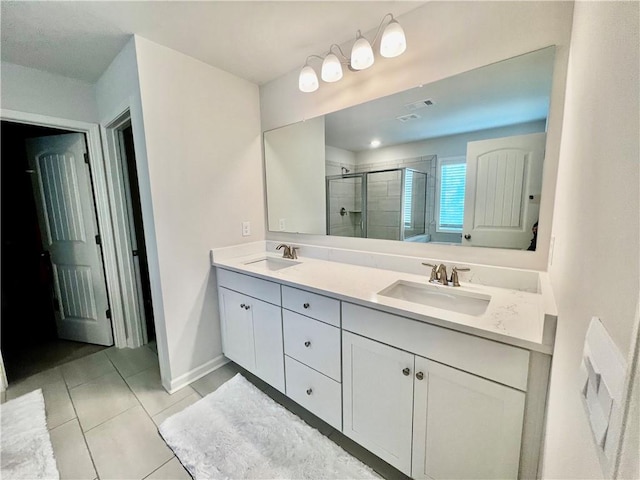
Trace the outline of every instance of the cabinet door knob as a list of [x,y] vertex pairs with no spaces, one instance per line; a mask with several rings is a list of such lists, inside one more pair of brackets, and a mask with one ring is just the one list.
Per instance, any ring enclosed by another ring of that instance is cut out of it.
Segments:
[[312,392],[312,388],[310,388],[306,390],[306,394],[309,395],[311,395],[313,391]]
[[240,304],[240,308],[244,308],[247,306],[244,304]]
[[416,378],[419,380],[423,380],[424,376],[424,373],[422,372],[417,372],[416,374]]
[[303,306],[303,308],[308,309],[310,306],[310,304],[308,303],[304,303]]
[[245,310],[249,310],[250,309],[250,305],[246,305],[244,306]]
[[305,347],[310,347],[311,343],[310,341],[305,341],[304,343]]
[[409,376],[410,374],[410,369],[407,367],[403,369],[402,372],[405,376]]

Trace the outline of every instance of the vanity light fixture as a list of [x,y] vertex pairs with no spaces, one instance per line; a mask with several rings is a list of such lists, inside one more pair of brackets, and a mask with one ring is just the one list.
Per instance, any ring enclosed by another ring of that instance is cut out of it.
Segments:
[[311,55],[306,59],[305,64],[299,75],[299,90],[306,93],[315,92],[319,87],[319,81],[316,72],[309,64],[310,59],[315,58],[322,60],[321,79],[328,83],[339,81],[343,76],[342,65],[346,65],[350,70],[355,71],[363,70],[373,65],[375,58],[372,46],[378,40],[384,24],[388,21],[380,39],[380,56],[387,58],[391,58],[401,55],[406,49],[406,39],[403,29],[390,12],[383,17],[371,44],[362,34],[360,30],[357,31],[356,40],[352,48],[350,57],[346,57],[338,44],[332,44],[325,56]]

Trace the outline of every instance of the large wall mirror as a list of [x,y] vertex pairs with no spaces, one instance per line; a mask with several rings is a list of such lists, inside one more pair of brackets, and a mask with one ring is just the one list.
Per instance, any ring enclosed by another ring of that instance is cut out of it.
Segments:
[[265,166],[269,231],[316,234],[528,250],[535,249],[555,48],[549,47],[310,120],[264,132]]

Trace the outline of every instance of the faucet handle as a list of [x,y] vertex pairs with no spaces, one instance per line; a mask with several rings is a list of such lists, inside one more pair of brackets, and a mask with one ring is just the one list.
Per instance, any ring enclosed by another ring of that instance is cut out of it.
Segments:
[[432,269],[430,275],[429,281],[432,282],[436,280],[437,280],[437,265],[422,262],[422,265],[432,267]]
[[298,259],[296,251],[299,250],[299,247],[290,246],[290,251],[292,260],[293,259]]
[[458,272],[461,271],[470,271],[470,268],[461,268],[454,266],[452,269],[451,280],[452,286],[457,287],[461,286],[460,285],[458,277]]

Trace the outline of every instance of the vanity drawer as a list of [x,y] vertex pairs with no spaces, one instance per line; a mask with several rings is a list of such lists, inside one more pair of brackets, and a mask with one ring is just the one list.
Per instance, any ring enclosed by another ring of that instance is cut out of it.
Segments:
[[247,295],[275,305],[281,305],[281,301],[280,284],[219,268],[217,270],[217,277],[218,285]]
[[287,396],[338,430],[342,431],[341,392],[341,384],[295,360],[285,355],[286,385],[286,392]]
[[460,332],[349,303],[342,302],[343,329],[378,341],[479,376],[496,381],[523,391],[527,389],[529,362],[529,351]]
[[330,377],[337,381],[341,381],[341,364],[340,329],[332,326],[287,310],[283,310],[284,338],[284,348],[285,354]]
[[285,286],[282,286],[282,306],[287,309],[316,319],[340,328],[340,301],[335,299],[316,294],[306,291]]

